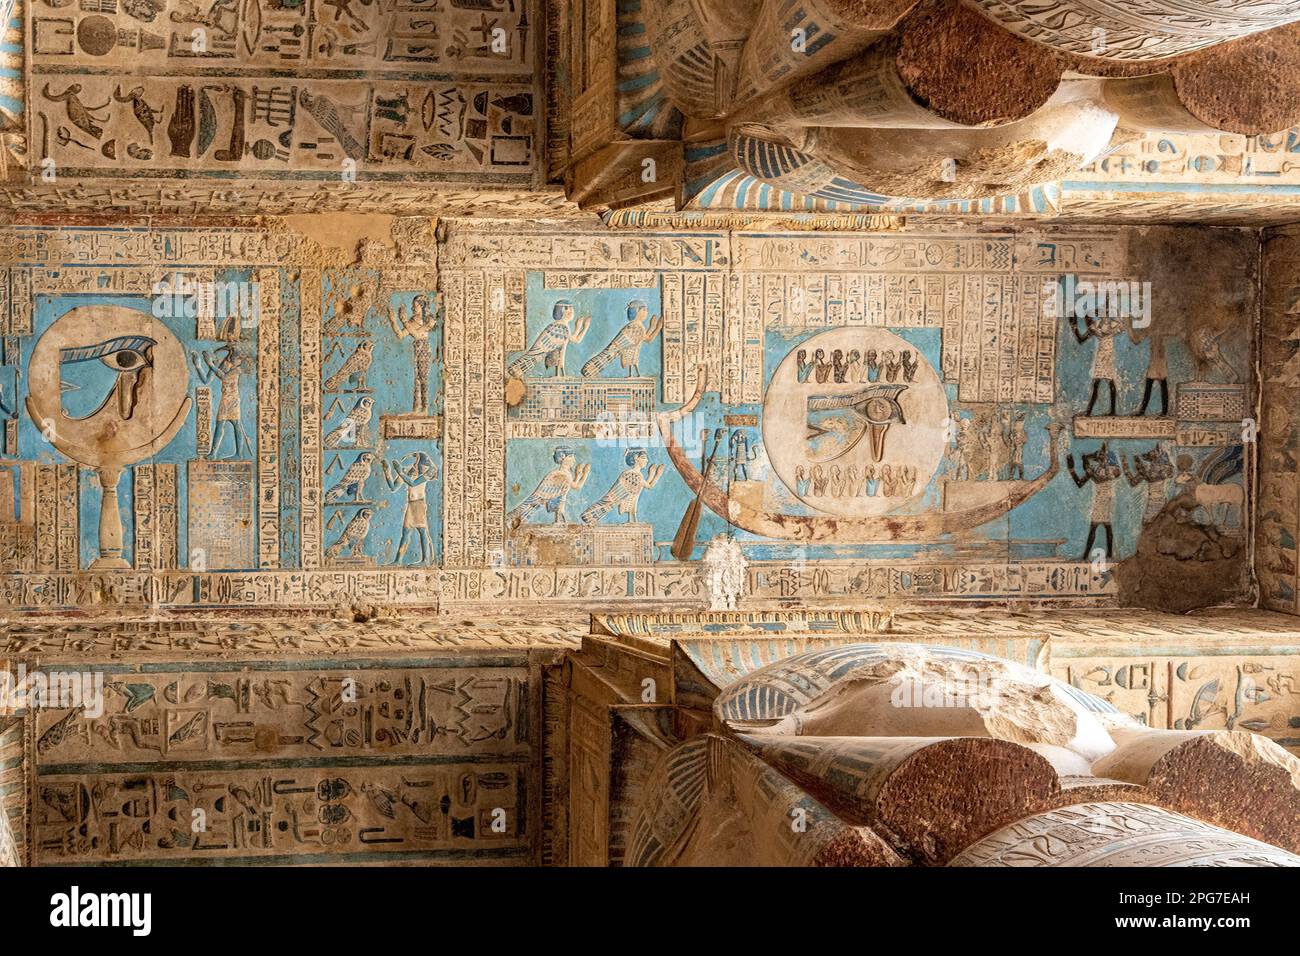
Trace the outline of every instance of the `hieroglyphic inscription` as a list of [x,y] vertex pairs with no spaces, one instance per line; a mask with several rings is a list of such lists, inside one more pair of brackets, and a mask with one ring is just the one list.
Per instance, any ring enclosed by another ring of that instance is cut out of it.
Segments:
[[169,570],[178,568],[178,536],[177,465],[164,463],[142,463],[133,468],[134,479],[133,498],[135,513],[134,543],[135,547],[133,566],[140,570]]
[[303,269],[300,274],[299,400],[300,432],[300,483],[299,487],[301,564],[304,569],[321,568],[323,544],[321,445],[321,272],[315,269]]
[[[163,769],[149,772],[88,772],[77,765],[50,764],[37,782],[37,861],[44,864],[157,860],[161,862],[200,863],[215,859],[271,862],[356,861],[394,853],[432,863],[471,850],[476,858],[525,859],[529,853],[521,826],[526,796],[525,767],[519,762],[485,761],[462,765],[431,762],[390,766],[324,766],[226,770],[216,782],[212,771]],[[207,827],[194,835],[170,825],[174,820],[193,820],[195,811],[202,811]]]
[[[1075,386],[1097,343],[1080,347],[1027,317],[1039,313],[1034,297],[1063,274],[1131,275],[1124,232],[826,235],[582,231],[559,224],[519,226],[450,223],[428,243],[403,219],[390,248],[368,237],[355,264],[349,251],[312,244],[293,228],[6,229],[15,268],[31,269],[41,324],[69,305],[58,296],[97,294],[133,302],[172,271],[216,282],[249,277],[261,287],[260,326],[239,343],[250,349],[242,407],[229,408],[223,381],[191,386],[195,420],[156,460],[161,465],[226,453],[231,427],[213,450],[213,426],[240,420],[253,433],[238,528],[225,536],[254,544],[247,564],[159,574],[98,572],[66,581],[57,545],[42,552],[41,574],[2,582],[5,601],[22,608],[149,603],[211,607],[277,602],[318,607],[364,600],[413,606],[501,603],[700,602],[706,594],[695,558],[726,525],[718,511],[706,511],[696,553],[677,563],[668,552],[690,495],[670,465],[659,487],[641,488],[638,515],[617,490],[665,463],[655,414],[690,396],[697,366],[709,375],[708,431],[726,430],[713,475],[734,502],[777,511],[799,490],[783,488],[760,444],[765,410],[727,406],[762,402],[770,370],[808,336],[892,329],[921,349],[956,397],[983,405],[1052,405],[1077,417],[1087,397],[1055,395],[1057,365],[1070,359]],[[1025,511],[1008,559],[1006,521],[956,557],[930,550],[931,537],[898,542],[908,553],[892,564],[851,542],[827,539],[827,551],[802,561],[785,545],[742,535],[749,562],[747,601],[918,599],[1113,601],[1116,583],[1080,558],[1082,543],[1030,531],[1039,518]],[[546,532],[564,546],[524,557],[527,566],[502,567],[511,537],[509,510],[535,487],[566,444],[593,466],[593,480],[568,498],[567,528]],[[520,405],[506,409],[507,368],[534,340],[564,298],[597,323],[562,371],[541,363]],[[443,327],[426,338],[433,367],[419,404],[432,414],[408,414],[414,339],[404,333],[421,296]],[[917,510],[988,500],[978,476],[1009,478],[1015,433],[1009,430],[996,463],[952,479],[941,500],[916,503]],[[1226,416],[1250,391],[1221,374],[1205,383],[1173,382],[1203,416]],[[630,408],[636,419],[605,432],[598,415],[528,417],[529,403],[568,389],[580,408]],[[1070,438],[1109,434],[1119,442],[1169,436],[1166,417],[1139,414],[1116,430],[1103,416],[1076,426]],[[325,437],[372,392],[376,406],[365,445],[330,446]],[[1015,478],[1032,479],[1049,465],[1042,429],[1055,407],[1027,409],[1030,449]],[[633,302],[665,323],[638,351],[618,341]],[[1230,449],[1229,420],[1177,423],[1198,448]],[[1147,346],[1120,342],[1128,374],[1122,403],[1134,405]],[[368,384],[342,372],[362,341],[373,341],[375,361]],[[53,498],[33,497],[32,530],[59,526],[57,481]],[[339,545],[353,516],[372,505],[375,534]],[[442,485],[424,498],[402,478],[440,466]],[[227,507],[180,488],[182,529],[194,522],[193,505]],[[128,541],[141,534],[142,562],[159,570],[151,533],[127,527]],[[355,305],[351,332],[334,331],[339,296]],[[425,528],[442,547],[442,569],[418,539]],[[95,544],[93,525],[70,537],[88,555]],[[1130,514],[1136,493],[1120,486],[1118,515]],[[1074,501],[1069,485],[1055,480],[1044,495]],[[194,316],[172,321],[176,333],[194,338]],[[1121,546],[1131,548],[1133,527],[1121,516]],[[16,558],[26,533],[20,520],[11,533]],[[90,515],[100,494],[84,473]],[[132,518],[129,483],[123,487],[123,517]],[[388,458],[388,476],[362,453]],[[140,519],[158,522],[142,496]],[[410,264],[434,259],[440,274]],[[397,570],[417,562],[430,567],[418,573]],[[1121,446],[1126,459],[1149,446]],[[187,352],[216,351],[202,339]],[[637,471],[637,446],[650,460]]]
[[257,274],[259,296],[257,336],[259,342],[257,376],[257,448],[258,464],[257,489],[258,568],[273,569],[280,567],[280,482],[279,469],[280,397],[279,337],[280,333],[280,273],[278,269],[262,269]]
[[211,454],[212,442],[212,389],[200,386],[195,391],[196,439],[196,452],[201,457],[206,457]]
[[78,469],[76,465],[42,465],[35,466],[35,515],[36,571],[76,571],[79,567],[80,516],[78,486]]
[[465,499],[467,494],[481,495],[480,489],[467,487],[467,457],[472,453],[466,442],[473,439],[467,435],[467,424],[473,412],[466,404],[465,303],[465,280],[462,274],[441,276],[445,307],[445,351],[444,450],[443,563],[451,567],[464,566],[468,561],[465,536]]
[[477,6],[457,7],[435,18],[417,2],[359,12],[354,0],[339,0],[332,15],[313,4],[218,4],[205,11],[186,0],[160,0],[137,9],[93,3],[74,16],[39,9],[28,19],[27,118],[37,160],[52,160],[63,175],[137,178],[183,174],[191,178],[227,179],[233,174],[273,180],[334,179],[350,182],[393,179],[524,187],[534,184],[535,141],[540,132],[533,74],[536,11],[526,2],[484,15]]

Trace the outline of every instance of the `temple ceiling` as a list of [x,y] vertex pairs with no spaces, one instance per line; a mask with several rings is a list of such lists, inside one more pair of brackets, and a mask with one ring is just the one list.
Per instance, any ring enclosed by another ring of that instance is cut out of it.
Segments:
[[329,211],[564,219],[614,225],[787,222],[797,228],[862,228],[865,216],[913,217],[929,222],[1045,220],[1275,224],[1300,219],[1300,91],[1295,88],[1296,4],[1279,3],[1149,5],[1124,15],[1108,4],[876,0],[852,7],[821,0],[787,16],[780,2],[741,2],[473,0],[411,0],[394,4],[139,0],[71,6],[49,0],[3,0],[10,7],[0,48],[0,209],[16,215],[55,213],[274,215]]
[[[660,863],[723,851],[685,830],[727,814],[750,863],[1007,864],[1041,851],[1030,843],[1086,817],[1095,839],[1042,865],[1141,859],[1118,831],[1148,828],[1167,862],[1204,859],[1297,864],[1300,754],[1300,414],[1300,2],[1261,0],[328,0],[0,0],[0,674],[98,673],[98,708],[0,705],[0,863]],[[890,669],[934,690],[981,672],[1010,688],[992,719],[917,724],[883,709]],[[844,696],[843,723],[817,727],[811,695],[783,714],[761,710],[791,685]],[[784,842],[793,805],[812,807],[830,840]],[[969,782],[999,763],[1015,772],[978,816]],[[868,799],[839,771],[866,760],[895,784]],[[856,688],[840,687],[829,660],[848,661]]]

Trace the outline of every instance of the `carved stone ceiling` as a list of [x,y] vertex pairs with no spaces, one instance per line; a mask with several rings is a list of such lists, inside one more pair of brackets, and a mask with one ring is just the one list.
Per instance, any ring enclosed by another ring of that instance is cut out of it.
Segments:
[[545,124],[535,65],[544,36],[538,11],[526,0],[398,0],[82,0],[0,0],[0,7],[13,6],[0,59],[9,82],[0,105],[5,112],[7,176],[0,203],[26,211],[281,213],[337,209],[417,213],[507,211],[514,215],[563,214],[564,204],[556,189],[547,189],[538,150]]
[[[829,199],[763,182],[750,170],[718,171],[678,191],[676,203],[618,182],[626,165],[673,136],[663,126],[669,113],[682,120],[684,80],[665,74],[664,43],[630,44],[617,38],[642,34],[655,10],[685,16],[674,4],[547,3],[531,0],[99,0],[0,0],[4,37],[0,45],[1,209],[19,213],[204,214],[270,215],[326,211],[586,219],[616,206],[611,225],[749,225],[785,221],[797,228],[863,228],[868,215],[961,218],[1271,223],[1300,220],[1300,134],[1150,133],[1119,137],[1082,168],[996,196],[936,202],[847,193]],[[1195,52],[1221,39],[1269,37],[1295,15],[1295,4],[1241,2],[1224,11],[1144,9],[1111,26],[1105,62],[1112,86],[1134,71],[1128,62]],[[1023,4],[980,0],[978,23],[999,40],[1084,61],[1110,6],[1071,0],[1058,18],[1024,12]],[[872,45],[861,23],[898,20],[901,36],[917,14],[910,3],[871,3],[855,22],[831,2],[809,6],[807,28],[823,35],[792,76]],[[617,157],[599,167],[594,195],[583,193],[591,118],[621,112],[621,125],[595,132],[614,136]],[[765,4],[738,4],[752,15],[746,23],[748,58],[775,28]],[[1129,96],[1148,110],[1170,116],[1169,96],[1194,101],[1195,86],[1184,80],[1176,90]],[[943,80],[943,50],[921,51],[934,74],[906,95]],[[1296,96],[1275,90],[1264,115],[1289,115]],[[721,42],[712,71],[722,83],[736,52]],[[688,176],[693,168],[689,155],[660,168],[661,177]],[[723,4],[703,4],[720,22],[738,14]],[[926,29],[941,32],[940,10]]]

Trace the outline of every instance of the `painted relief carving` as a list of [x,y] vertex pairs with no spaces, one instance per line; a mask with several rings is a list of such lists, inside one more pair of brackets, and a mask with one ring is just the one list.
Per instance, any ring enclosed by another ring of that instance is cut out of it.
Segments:
[[[772,468],[800,499],[818,511],[850,517],[893,511],[921,493],[937,472],[945,450],[945,422],[950,421],[947,399],[937,373],[917,347],[893,333],[876,329],[857,331],[844,329],[815,335],[781,360],[769,383],[763,411],[764,446],[771,449]],[[799,443],[788,440],[801,435]]]
[[[8,328],[28,373],[0,381],[10,414],[0,484],[14,499],[6,567],[21,574],[1,581],[9,606],[66,607],[93,593],[105,605],[271,602],[331,606],[358,596],[418,605],[540,600],[571,605],[644,598],[706,603],[708,587],[700,563],[710,540],[731,535],[745,557],[746,601],[967,595],[987,600],[1052,597],[1112,602],[1143,547],[1186,572],[1201,563],[1226,589],[1236,587],[1251,500],[1242,430],[1249,387],[1245,328],[1216,296],[1158,280],[1182,252],[1171,245],[1138,262],[1130,234],[800,236],[584,232],[553,227],[477,230],[455,224],[422,264],[380,257],[348,264],[256,229],[228,232],[12,231],[14,249],[31,248],[9,269]],[[99,459],[41,424],[57,412],[73,430],[128,409],[151,427],[119,488],[120,546],[94,476]],[[86,309],[109,310],[139,324],[67,342],[61,392],[46,384],[41,344]],[[1089,314],[1084,290],[1109,284],[1140,290],[1128,314]],[[1194,297],[1196,322],[1185,335],[1178,323]],[[75,391],[65,387],[97,367],[96,380]],[[1158,281],[1128,279],[1139,267]]]
[[511,863],[933,866],[1300,865],[1300,226],[1300,3],[1242,0],[0,0],[0,476],[0,679],[70,667],[103,679],[101,707],[0,705],[0,866]]
[[51,160],[62,174],[93,179],[98,176],[165,177],[178,171],[199,179],[236,173],[256,179],[314,178],[358,182],[390,178],[527,187],[533,185],[537,116],[532,71],[536,15],[527,5],[456,7],[437,16],[421,1],[381,7],[345,0],[330,5],[151,0],[68,13],[36,2],[27,21],[28,116],[34,169]]
[[[31,840],[18,848],[29,865],[150,863],[365,862],[383,859],[428,865],[464,860],[526,862],[536,854],[539,840],[531,820],[542,778],[527,763],[539,743],[529,685],[546,656],[536,642],[511,640],[508,625],[459,640],[432,640],[416,651],[421,660],[369,659],[351,646],[335,664],[313,664],[301,656],[308,646],[271,651],[281,660],[255,659],[211,668],[158,659],[148,666],[94,663],[104,691],[96,709],[39,708],[26,716],[24,759],[16,763],[31,793],[31,816],[17,818]],[[7,768],[0,792],[7,799],[8,770],[16,766],[2,733]],[[199,644],[222,630],[186,628]],[[313,626],[322,636],[347,634],[318,620]],[[262,630],[265,636],[288,637],[293,625]],[[231,652],[228,630],[218,654]]]
[[138,462],[166,446],[179,431],[191,405],[184,359],[179,341],[166,327],[147,315],[121,308],[94,307],[66,312],[44,332],[33,349],[28,368],[30,383],[26,406],[32,422],[46,440],[68,458],[94,469],[101,492],[99,520],[98,558],[89,566],[92,570],[130,567],[123,555],[123,530],[118,491],[124,467]]

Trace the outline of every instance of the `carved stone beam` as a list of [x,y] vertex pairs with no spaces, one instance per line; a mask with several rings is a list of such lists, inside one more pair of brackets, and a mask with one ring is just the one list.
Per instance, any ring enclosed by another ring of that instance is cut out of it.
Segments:
[[757,734],[738,736],[759,755],[848,822],[868,826],[891,842],[895,849],[921,865],[942,865],[982,835],[1048,806],[1061,791],[1059,778],[1051,763],[1032,749],[1013,742],[988,738],[885,737],[810,737]]
[[1260,735],[1239,731],[1164,731],[1115,729],[1111,732],[1119,747],[1093,764],[1094,775],[1141,784],[1148,792],[1150,802],[1293,851],[1300,851],[1300,759]]
[[1058,51],[1101,64],[1142,64],[1183,55],[1300,21],[1300,5],[1268,0],[1160,0],[1140,4],[1123,0],[1059,0],[1047,3],[1037,0],[965,0],[968,4],[1002,29]]
[[1124,79],[1111,79],[1104,81],[1103,96],[1105,104],[1119,116],[1121,128],[1131,131],[1157,131],[1166,133],[1199,134],[1219,132],[1193,115],[1182,102],[1175,88],[1173,77],[1167,74]]
[[1171,69],[1173,87],[1178,100],[1192,116],[1214,129],[1248,135],[1262,135],[1287,129],[1300,123],[1300,22],[1235,41],[1180,59]]
[[[860,122],[860,102],[828,85],[831,95],[784,101],[788,107],[776,113],[780,121],[772,126],[740,123],[729,130],[729,150],[736,164],[760,180],[798,192],[815,191],[842,177],[870,193],[906,199],[978,199],[1020,192],[1061,178],[1092,161],[1110,145],[1119,117],[1102,102],[1102,80],[1066,80],[1048,104],[1023,121],[992,128],[945,126],[937,128],[897,128]],[[895,88],[893,118],[902,118],[910,103]],[[880,91],[884,84],[862,84],[862,88]]]
[[666,98],[687,117],[710,118],[723,115],[729,108],[735,87],[742,48],[758,11],[759,0],[710,0],[706,4],[692,0],[643,0],[646,7],[646,41],[652,48]]
[[570,167],[565,176],[566,197],[583,209],[602,207],[616,209],[663,199],[675,199],[680,188],[682,173],[682,144],[674,141],[640,140],[619,140],[609,144]]
[[706,824],[709,819],[733,815],[738,824],[727,834],[739,837],[735,842],[745,845],[748,851],[743,864],[765,866],[819,866],[896,867],[907,863],[872,829],[842,820],[777,771],[745,750],[737,740],[712,734],[707,736],[708,757],[702,823],[694,829],[691,844],[678,862],[685,865],[717,865],[717,829]]
[[856,54],[885,36],[915,4],[917,0],[807,0],[793,7],[785,0],[764,0],[743,47],[734,99],[739,103]]
[[961,128],[913,130],[874,128],[815,127],[803,130],[795,146],[871,192],[893,197],[934,200],[973,200],[1016,193],[1062,179],[1096,159],[1110,145],[1119,117],[1099,101],[1099,81],[1067,81],[1058,97],[1027,119],[1009,125],[984,129]]

